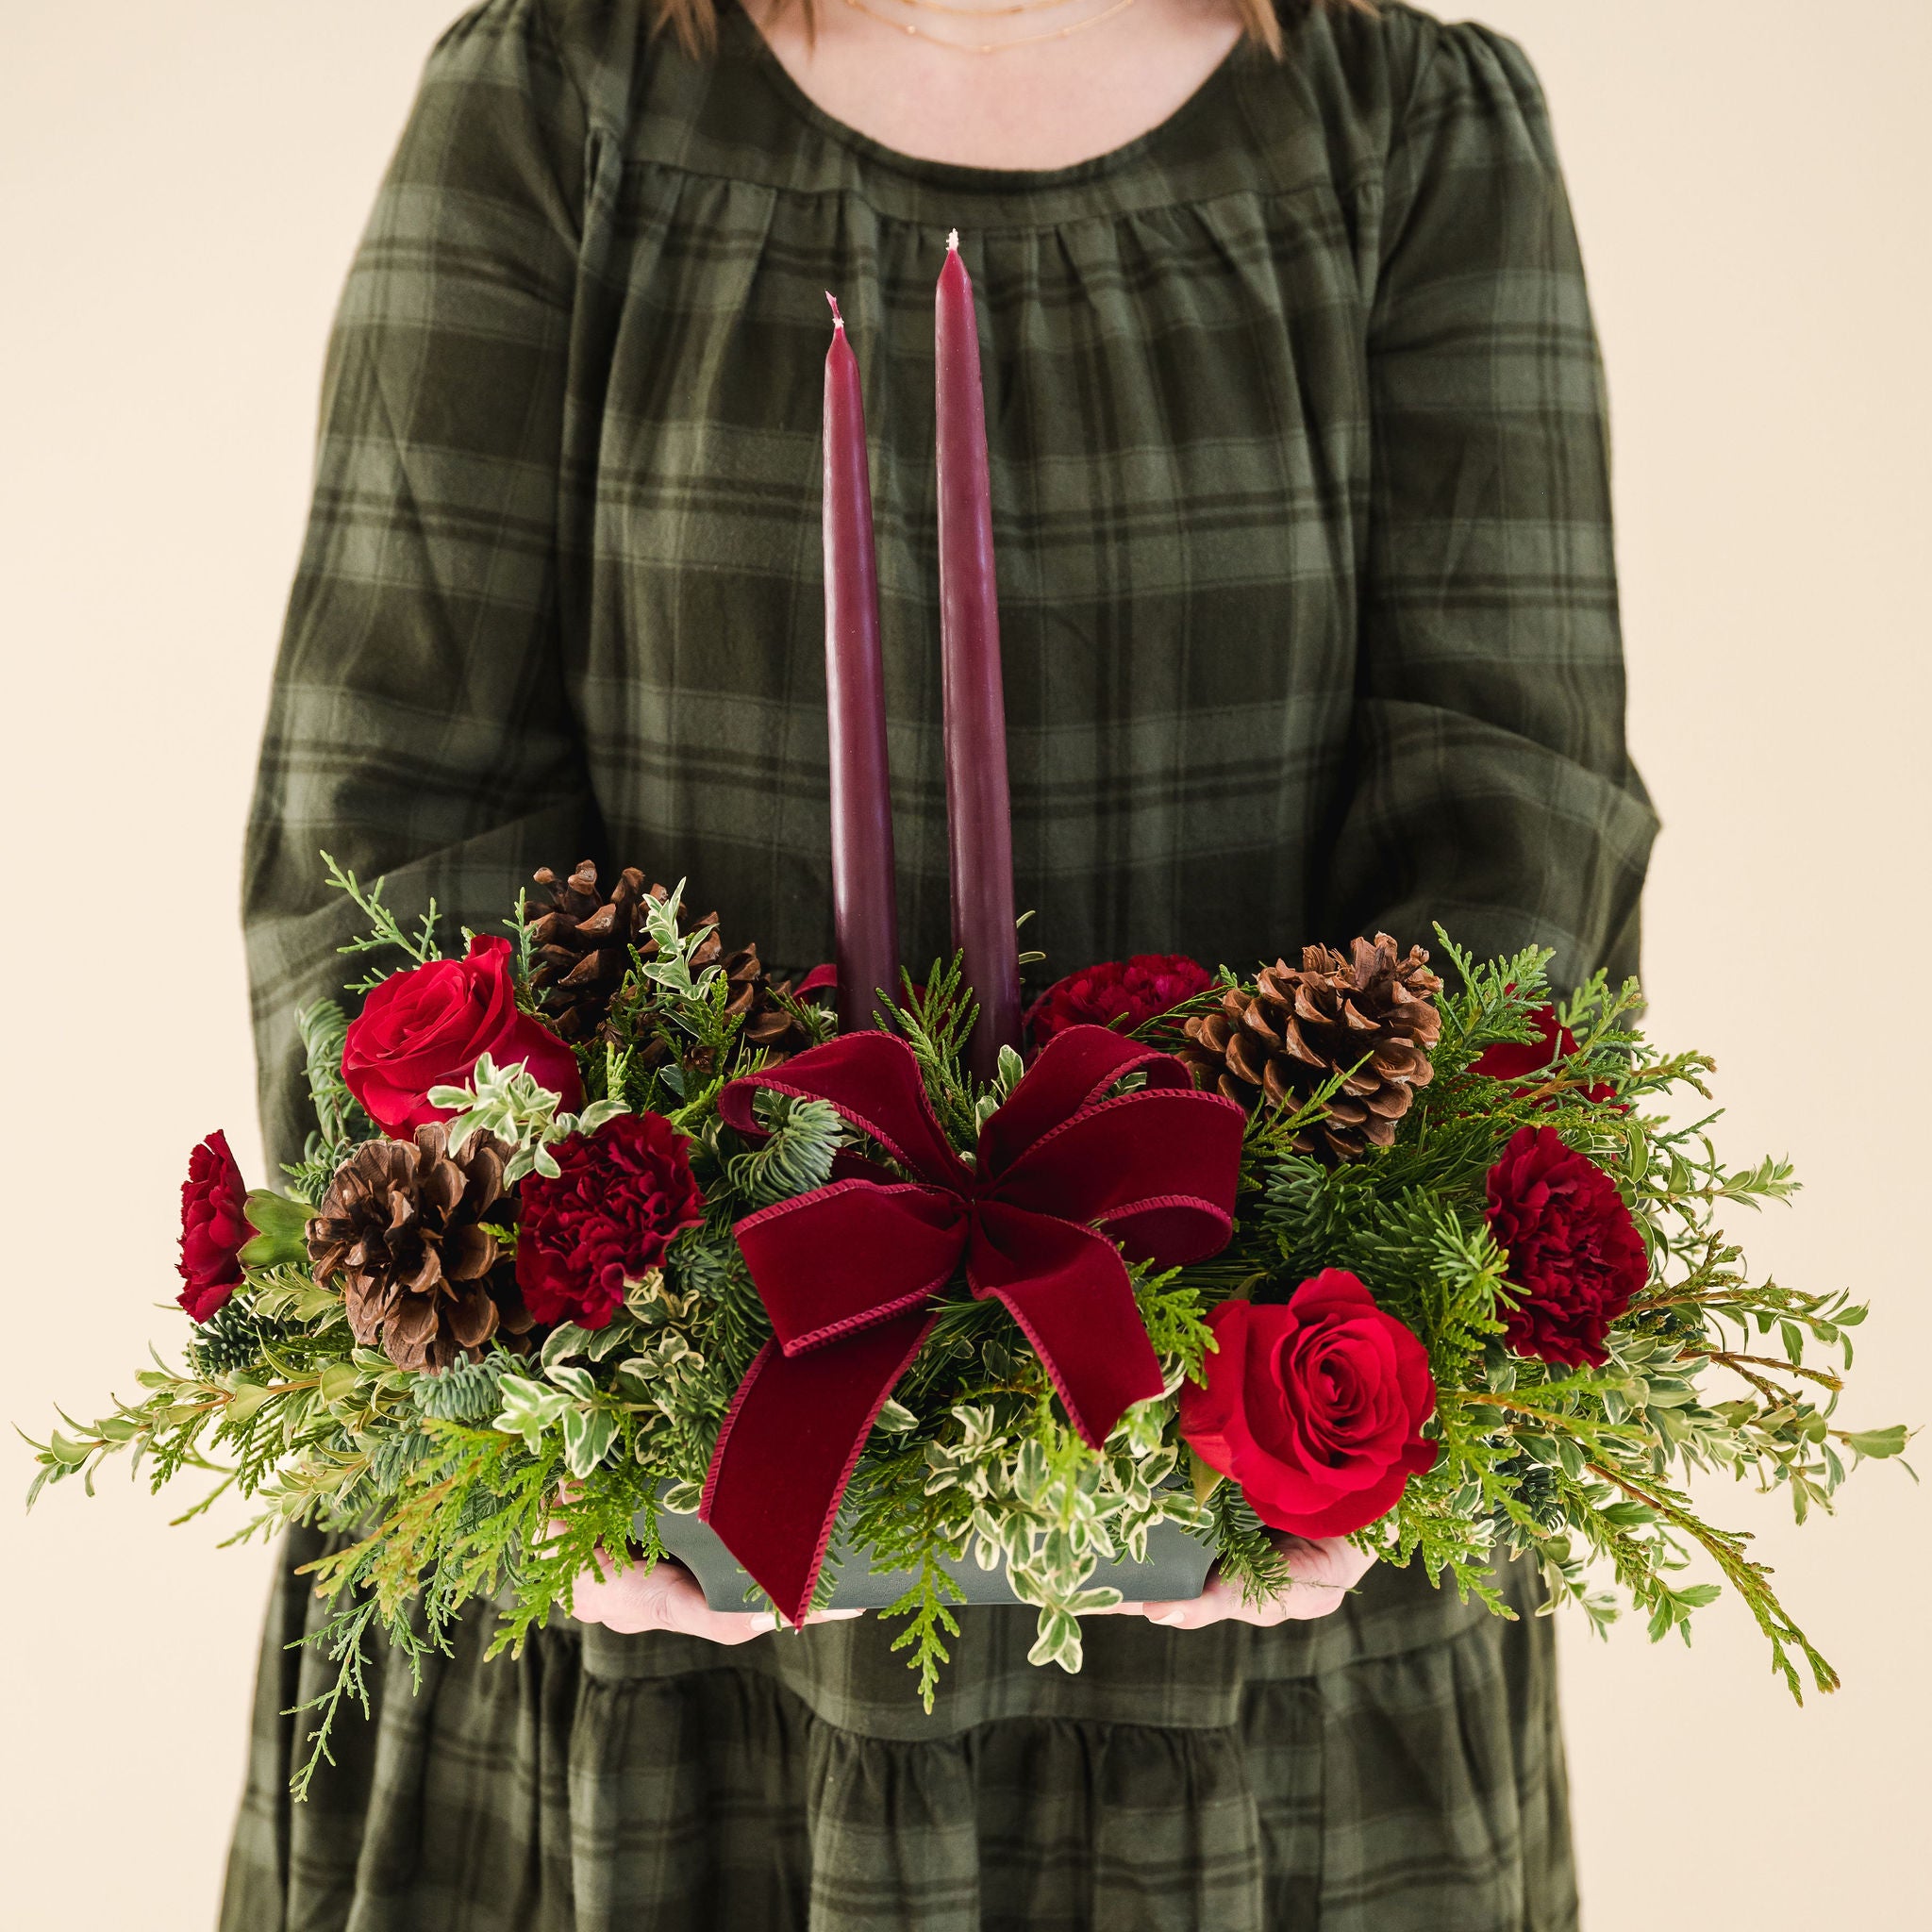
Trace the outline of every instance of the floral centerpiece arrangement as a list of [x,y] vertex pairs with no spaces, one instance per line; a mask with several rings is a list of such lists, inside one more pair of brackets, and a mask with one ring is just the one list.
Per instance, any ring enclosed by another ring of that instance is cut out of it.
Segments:
[[958,1624],[946,1560],[972,1551],[1040,1611],[1035,1662],[1080,1667],[1080,1616],[1119,1600],[1090,1579],[1164,1521],[1188,1526],[1252,1592],[1287,1582],[1279,1538],[1341,1536],[1501,1608],[1493,1566],[1521,1554],[1599,1626],[1617,1609],[1591,1572],[1602,1565],[1662,1637],[1720,1592],[1685,1571],[1700,1551],[1755,1616],[1790,1689],[1836,1681],[1736,1532],[1706,1522],[1687,1486],[1708,1470],[1783,1489],[1802,1520],[1859,1457],[1897,1455],[1906,1432],[1841,1429],[1833,1413],[1862,1306],[1753,1281],[1719,1216],[1792,1191],[1787,1166],[1726,1167],[1699,1120],[1674,1125],[1660,1108],[1674,1090],[1703,1091],[1706,1059],[1659,1054],[1630,1025],[1637,990],[1594,980],[1557,1011],[1537,952],[1479,966],[1444,940],[1451,985],[1385,937],[1239,976],[1172,958],[1092,969],[1050,990],[985,1083],[960,1067],[974,1008],[949,966],[887,1006],[891,1028],[834,1036],[830,1015],[633,870],[606,896],[587,863],[454,958],[340,872],[375,929],[358,947],[391,955],[352,1022],[331,1002],[302,1018],[319,1127],[282,1189],[248,1191],[220,1133],[194,1149],[183,1192],[180,1304],[194,1325],[182,1361],[143,1370],[140,1396],[41,1444],[35,1492],[129,1451],[154,1487],[210,1468],[259,1506],[253,1530],[318,1522],[340,1533],[315,1571],[341,1674],[317,1731],[354,1690],[372,1628],[417,1659],[472,1597],[506,1603],[498,1646],[519,1646],[590,1564],[654,1563],[666,1516],[701,1510],[787,1619],[829,1597],[828,1540],[915,1578],[891,1614],[928,1696]]
[[1281,1537],[1341,1537],[1509,1614],[1493,1572],[1520,1556],[1601,1627],[1616,1612],[1608,1574],[1663,1637],[1730,1585],[1756,1619],[1791,1691],[1836,1681],[1736,1532],[1706,1522],[1688,1486],[1713,1471],[1784,1490],[1801,1519],[1863,1457],[1898,1455],[1906,1431],[1841,1429],[1835,1408],[1862,1306],[1752,1280],[1720,1217],[1792,1191],[1785,1164],[1733,1170],[1665,1101],[1702,1087],[1707,1060],[1658,1051],[1634,1026],[1638,989],[1595,977],[1557,1008],[1540,950],[1480,965],[1442,938],[1451,981],[1384,934],[1241,974],[1167,956],[1089,967],[1021,1010],[987,451],[973,298],[954,238],[936,305],[942,681],[956,957],[916,985],[900,972],[869,475],[857,362],[839,322],[825,367],[824,517],[832,896],[838,963],[791,986],[636,869],[605,890],[588,861],[445,958],[434,905],[412,929],[330,860],[385,968],[301,1018],[317,1131],[280,1188],[248,1191],[221,1133],[195,1149],[182,1200],[186,1358],[141,1372],[142,1395],[39,1443],[35,1493],[127,1451],[156,1487],[201,1470],[257,1503],[254,1530],[313,1523],[335,1533],[313,1578],[335,1610],[317,1637],[341,1666],[317,1712],[316,1753],[376,1630],[415,1665],[475,1597],[505,1606],[497,1646],[518,1647],[591,1566],[658,1562],[676,1524],[696,1516],[747,1574],[749,1598],[797,1623],[857,1569],[907,1578],[890,1615],[929,1701],[975,1566],[1040,1612],[1034,1663],[1080,1668],[1082,1614],[1108,1607],[1171,1525],[1206,1541],[1224,1576],[1257,1595],[1289,1586]]

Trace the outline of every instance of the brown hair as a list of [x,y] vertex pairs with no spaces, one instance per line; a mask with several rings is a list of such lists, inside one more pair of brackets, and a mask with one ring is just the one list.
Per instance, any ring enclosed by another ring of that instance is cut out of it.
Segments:
[[[654,34],[669,31],[689,53],[701,57],[715,48],[720,0],[649,0]],[[1277,58],[1282,56],[1283,42],[1277,0],[1233,0],[1249,41]],[[1326,8],[1374,14],[1377,0],[1287,0],[1297,11]],[[805,8],[809,23],[816,0],[796,0]],[[780,6],[792,4],[792,0],[777,0]]]

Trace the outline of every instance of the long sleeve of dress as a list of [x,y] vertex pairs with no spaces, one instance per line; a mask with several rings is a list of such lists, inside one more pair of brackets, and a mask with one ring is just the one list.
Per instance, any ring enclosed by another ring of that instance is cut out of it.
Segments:
[[459,922],[496,930],[508,879],[543,860],[572,862],[594,824],[558,658],[558,465],[585,171],[585,113],[534,5],[498,2],[460,20],[436,49],[347,282],[327,357],[312,511],[279,652],[246,847],[244,906],[264,1124],[273,1158],[294,1158],[308,1123],[293,1014],[352,976],[335,949],[360,921],[324,879],[321,848],[369,880],[387,874],[389,902],[408,919],[436,896],[451,941]]
[[1613,553],[1604,383],[1576,239],[1538,83],[1519,49],[1478,27],[1442,27],[1407,14],[1428,38],[1389,157],[1368,354],[1374,447],[1350,796],[1330,872],[1331,929],[1428,941],[1431,920],[1483,958],[1537,941],[1554,946],[1553,984],[1571,985],[1601,964],[1634,971],[1638,901],[1657,823],[1625,747],[1624,674]]

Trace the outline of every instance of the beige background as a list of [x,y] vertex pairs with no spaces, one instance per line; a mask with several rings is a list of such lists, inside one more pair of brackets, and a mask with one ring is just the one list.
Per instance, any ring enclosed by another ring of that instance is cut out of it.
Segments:
[[[180,1322],[167,1311],[175,1187],[188,1145],[220,1123],[258,1174],[236,897],[241,834],[272,652],[303,517],[314,396],[330,306],[425,50],[455,0],[0,0],[0,623],[6,667],[0,768],[12,939],[5,945],[5,1418],[39,1430],[57,1398],[86,1413]],[[1486,18],[1530,46],[1551,92],[1595,284],[1615,399],[1635,743],[1667,822],[1648,905],[1655,1028],[1721,1058],[1731,1152],[1790,1151],[1810,1186],[1800,1206],[1748,1229],[1759,1263],[1796,1284],[1855,1284],[1875,1299],[1856,1407],[1864,1421],[1932,1420],[1924,1243],[1927,718],[1925,557],[1932,408],[1924,351],[1932,13],[1923,0],[1489,0]],[[1791,1604],[1846,1674],[1846,1690],[1800,1713],[1786,1703],[1735,1603],[1707,1612],[1695,1652],[1563,1631],[1580,1854],[1591,1932],[1924,1923],[1929,1494],[1881,1466],[1856,1480],[1837,1519],[1794,1537],[1773,1504],[1730,1491],[1712,1500],[1759,1528]],[[260,1549],[218,1553],[208,1524],[169,1530],[162,1506],[115,1474],[92,1503],[63,1488],[26,1519],[1,1506],[0,1920],[25,1932],[182,1932],[209,1925],[238,1778],[267,1560]],[[0,1461],[0,1491],[19,1494],[29,1467],[18,1445]]]

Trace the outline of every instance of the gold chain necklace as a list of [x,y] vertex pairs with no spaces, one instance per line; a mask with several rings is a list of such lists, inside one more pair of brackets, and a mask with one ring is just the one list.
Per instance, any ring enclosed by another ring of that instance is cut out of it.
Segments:
[[1003,18],[1056,9],[1074,4],[1074,0],[1019,0],[1019,4],[992,7],[948,5],[945,0],[898,0],[904,6],[948,16],[985,20]]
[[[1116,17],[1135,4],[1135,0],[1115,0],[1101,11],[1064,26],[993,43],[962,43],[929,32],[909,22],[898,22],[861,0],[844,0],[848,7],[885,25],[955,52],[991,55],[1024,46],[1069,38]],[[1013,13],[1036,10],[1030,7],[1017,6],[1003,10]],[[980,9],[962,9],[958,11],[979,12]]]

